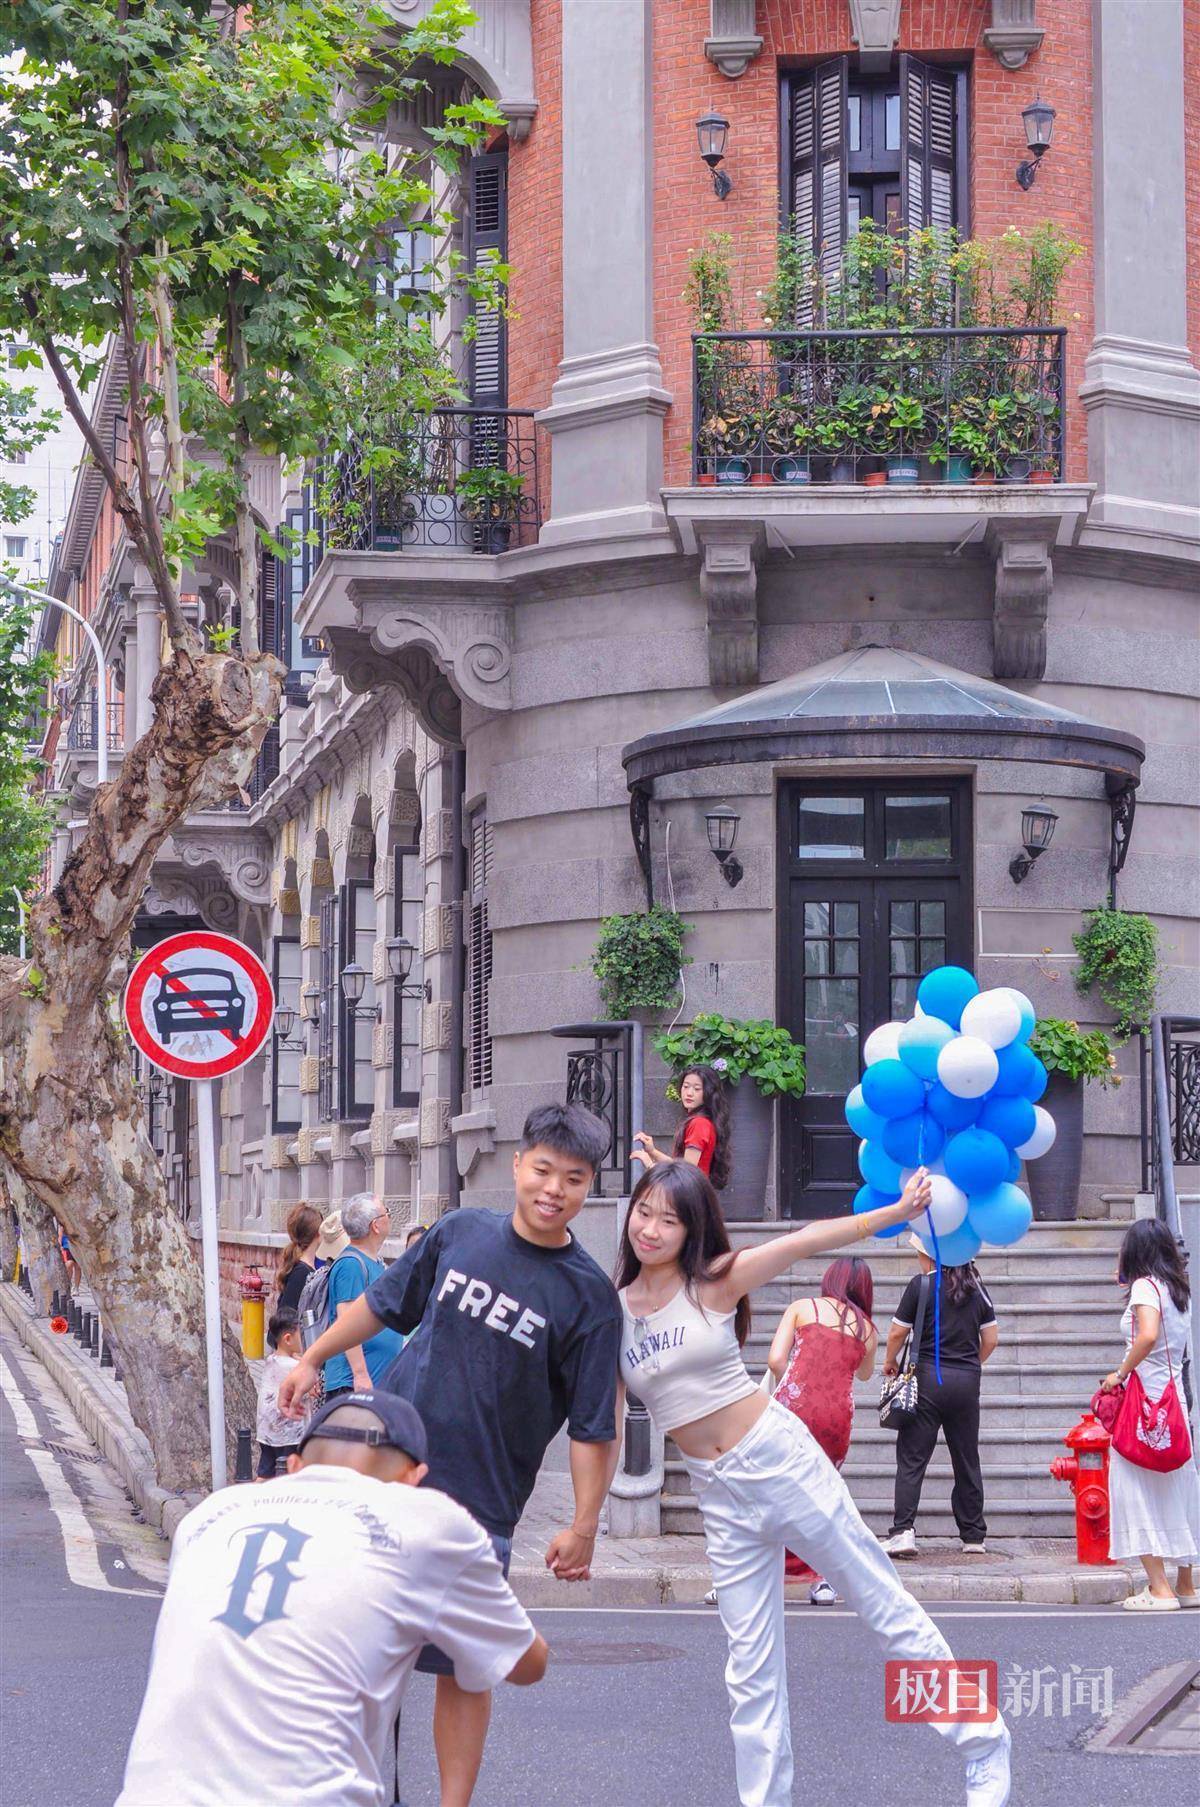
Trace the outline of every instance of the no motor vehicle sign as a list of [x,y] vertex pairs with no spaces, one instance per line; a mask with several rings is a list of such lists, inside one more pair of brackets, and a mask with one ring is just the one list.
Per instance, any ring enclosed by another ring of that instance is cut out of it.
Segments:
[[225,935],[203,931],[190,931],[166,938],[147,951],[132,971],[125,990],[124,1011],[130,1034],[143,1055],[158,1068],[184,1079],[203,1080],[218,1078],[240,1067],[258,1052],[271,1028],[274,1004],[271,982],[260,960],[245,945]]

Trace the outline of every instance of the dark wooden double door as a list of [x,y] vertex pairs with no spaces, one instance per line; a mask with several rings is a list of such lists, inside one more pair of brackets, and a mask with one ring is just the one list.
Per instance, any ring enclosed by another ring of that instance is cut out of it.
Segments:
[[806,1048],[807,1088],[803,1099],[782,1101],[781,1204],[784,1216],[811,1218],[847,1213],[860,1182],[856,1162],[857,1140],[844,1122],[844,1099],[861,1078],[863,1042],[877,1024],[911,1016],[921,975],[947,962],[972,965],[970,793],[967,780],[945,779],[914,782],[901,779],[786,784],[779,795],[781,1021]]

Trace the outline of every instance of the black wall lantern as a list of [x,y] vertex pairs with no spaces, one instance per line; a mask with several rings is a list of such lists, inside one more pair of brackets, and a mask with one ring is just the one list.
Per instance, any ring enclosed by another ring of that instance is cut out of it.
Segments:
[[273,1021],[276,1048],[296,1052],[303,1051],[303,1038],[293,1038],[298,1022],[304,1021],[295,1008],[284,1004],[278,1004],[275,1010]]
[[381,1014],[381,1007],[377,1004],[363,1007],[360,1002],[364,992],[367,978],[366,969],[356,963],[350,963],[343,968],[340,975],[340,984],[349,1015],[355,1020],[378,1020]]
[[730,887],[736,887],[744,875],[742,863],[732,854],[741,817],[728,808],[719,808],[706,813],[706,826],[710,848],[721,867],[724,876]]
[[396,936],[389,939],[386,944],[389,969],[400,996],[413,999],[422,999],[428,1004],[432,999],[432,984],[427,978],[423,984],[410,985],[408,981],[416,951],[414,944],[405,937]]
[[1015,884],[1021,884],[1036,861],[1050,844],[1058,818],[1056,813],[1043,806],[1026,806],[1022,812],[1022,836],[1024,852],[1013,859],[1009,865],[1010,876]]
[[1054,109],[1041,101],[1039,94],[1033,103],[1024,108],[1021,115],[1025,129],[1027,145],[1031,153],[1031,159],[1023,162],[1017,167],[1016,178],[1020,186],[1027,191],[1031,188],[1036,177],[1040,161],[1050,146],[1056,113]]
[[711,169],[714,192],[723,201],[732,190],[732,181],[728,174],[719,168],[725,154],[729,120],[715,112],[703,116],[697,120],[696,127],[701,157]]
[[320,992],[317,986],[310,985],[303,988],[300,995],[300,1011],[301,1021],[308,1025],[315,1026],[320,1022]]

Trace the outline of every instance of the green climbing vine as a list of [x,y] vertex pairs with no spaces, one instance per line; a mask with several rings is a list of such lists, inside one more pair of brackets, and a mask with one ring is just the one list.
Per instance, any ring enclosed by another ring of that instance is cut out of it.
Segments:
[[1114,1033],[1122,1042],[1135,1032],[1147,1029],[1153,1011],[1158,972],[1156,927],[1146,915],[1099,906],[1085,914],[1083,929],[1072,940],[1081,960],[1074,983],[1081,994],[1087,994],[1093,988],[1115,1016]]

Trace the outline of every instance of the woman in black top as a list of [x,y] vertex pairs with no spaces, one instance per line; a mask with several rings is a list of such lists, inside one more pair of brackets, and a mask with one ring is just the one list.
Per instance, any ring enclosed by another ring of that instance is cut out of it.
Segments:
[[277,1276],[280,1287],[276,1310],[290,1309],[298,1312],[300,1299],[305,1283],[315,1270],[315,1257],[321,1234],[322,1215],[314,1207],[302,1202],[291,1208],[285,1224],[290,1239],[281,1261]]
[[954,1475],[951,1506],[965,1553],[982,1554],[985,1549],[984,1495],[978,1448],[981,1368],[996,1347],[998,1335],[993,1304],[973,1263],[942,1268],[940,1307],[940,1383],[935,1370],[935,1313],[932,1292],[934,1263],[915,1236],[910,1238],[923,1272],[910,1281],[898,1305],[890,1328],[883,1372],[887,1377],[898,1374],[900,1351],[916,1320],[922,1286],[927,1296],[918,1360],[918,1408],[914,1417],[904,1419],[899,1430],[893,1525],[882,1547],[891,1556],[916,1554],[915,1522],[925,1473],[941,1430],[945,1436]]

